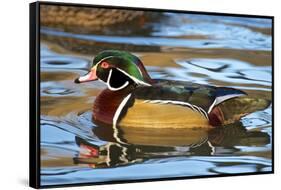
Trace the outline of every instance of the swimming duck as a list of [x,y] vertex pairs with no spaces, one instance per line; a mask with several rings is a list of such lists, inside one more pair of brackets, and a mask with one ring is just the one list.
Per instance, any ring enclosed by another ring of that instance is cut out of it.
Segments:
[[[237,89],[225,87],[219,87],[188,82],[157,79],[152,79],[149,75],[140,59],[136,56],[128,52],[113,50],[107,50],[100,53],[94,58],[92,67],[87,74],[76,79],[75,82],[80,83],[91,81],[99,80],[107,84],[107,89],[104,90],[96,97],[93,108],[93,121],[97,124],[125,127],[160,128],[208,128],[216,126],[220,126],[228,122],[225,114],[230,108],[220,108],[220,105],[232,99],[246,95],[246,93]],[[244,114],[239,114],[236,120],[241,118]]]

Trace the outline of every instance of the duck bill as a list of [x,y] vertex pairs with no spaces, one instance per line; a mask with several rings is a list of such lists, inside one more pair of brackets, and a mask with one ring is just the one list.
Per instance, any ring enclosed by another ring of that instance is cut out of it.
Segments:
[[74,80],[76,81],[73,82],[78,83],[82,83],[92,81],[94,81],[98,79],[96,73],[96,68],[94,68],[96,67],[92,68],[90,72],[85,75],[80,77]]

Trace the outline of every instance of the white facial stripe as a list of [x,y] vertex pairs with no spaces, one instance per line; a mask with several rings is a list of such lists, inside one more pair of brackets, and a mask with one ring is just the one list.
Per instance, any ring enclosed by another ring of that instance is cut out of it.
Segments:
[[141,84],[147,86],[151,86],[151,85],[140,80],[130,75],[124,71],[118,68],[115,68],[130,78],[135,82],[138,84]]
[[113,57],[115,56],[109,56],[107,57],[106,57],[102,59],[98,62],[97,61],[96,66],[106,59]]
[[108,88],[113,91],[121,90],[122,89],[129,85],[129,83],[127,80],[121,87],[115,88],[110,85],[110,81],[112,74],[112,69],[110,69],[106,84],[107,84]]
[[[106,59],[114,57],[115,56],[110,56],[106,57],[100,60],[96,65],[97,65]],[[138,70],[141,75],[143,76],[143,75],[139,67],[137,67]]]
[[142,77],[143,77],[143,75],[139,67],[137,67],[138,70]]
[[[115,68],[130,78],[135,82],[138,84],[141,84],[147,86],[151,86],[151,85],[140,80],[132,76],[131,76],[127,73],[121,69],[117,68]],[[106,59],[114,57],[115,56],[110,56],[106,57],[100,60],[100,61],[96,63],[96,68],[98,65],[99,64]],[[141,75],[143,76],[143,75],[140,69],[137,67],[138,70]]]

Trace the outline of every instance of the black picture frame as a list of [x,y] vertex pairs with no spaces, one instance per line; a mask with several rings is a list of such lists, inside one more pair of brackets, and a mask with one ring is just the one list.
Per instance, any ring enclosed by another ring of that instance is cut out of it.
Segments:
[[[123,7],[117,6],[109,6],[85,4],[50,2],[45,1],[43,2],[35,2],[29,4],[30,9],[29,16],[29,38],[30,52],[29,56],[30,62],[29,68],[30,74],[29,87],[30,85],[29,94],[30,94],[29,99],[29,126],[29,167],[29,185],[34,188],[66,187],[91,185],[108,184],[129,183],[153,181],[176,180],[202,178],[227,177],[236,176],[251,175],[270,174],[274,173],[274,127],[274,51],[274,17],[272,16],[240,14],[225,13],[209,12],[204,12],[181,10],[173,10],[150,8]],[[123,180],[104,182],[83,183],[45,186],[40,184],[40,80],[40,10],[40,5],[73,6],[112,9],[139,10],[144,11],[166,12],[211,15],[256,18],[266,18],[272,20],[272,86],[272,156],[272,171],[254,172],[235,174],[209,175],[186,177],[180,177],[149,179]]]

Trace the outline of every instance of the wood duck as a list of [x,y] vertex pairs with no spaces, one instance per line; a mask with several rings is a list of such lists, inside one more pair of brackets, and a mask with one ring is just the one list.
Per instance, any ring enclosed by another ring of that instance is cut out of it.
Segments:
[[[149,75],[140,59],[136,56],[128,52],[113,50],[107,50],[100,53],[94,58],[92,67],[87,74],[76,79],[75,82],[80,83],[91,81],[99,80],[107,84],[107,89],[103,90],[96,98],[93,108],[93,121],[97,124],[125,127],[160,128],[210,128],[216,126],[221,126],[228,122],[226,116],[225,112],[228,112],[230,108],[221,109],[220,105],[232,99],[247,95],[243,91],[232,88],[224,87],[218,87],[187,82],[158,79],[152,79]],[[246,114],[238,114],[235,120],[239,119]]]

